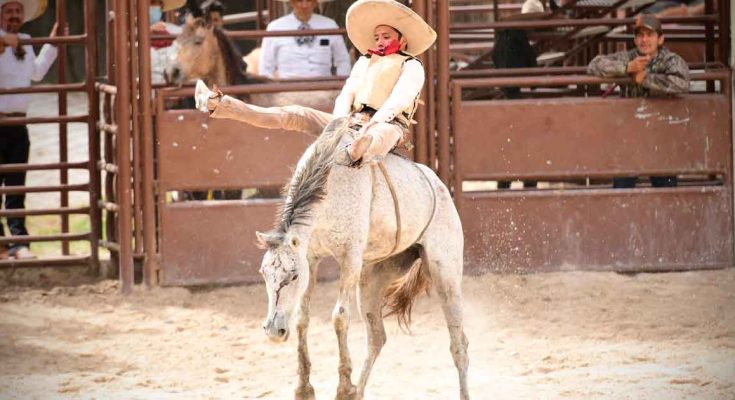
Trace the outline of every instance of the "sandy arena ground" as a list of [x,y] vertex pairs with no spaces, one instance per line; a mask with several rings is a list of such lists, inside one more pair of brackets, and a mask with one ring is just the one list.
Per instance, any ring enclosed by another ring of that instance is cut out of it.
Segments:
[[[466,331],[470,341],[470,387],[473,399],[735,399],[735,269],[714,271],[628,275],[609,273],[573,272],[527,275],[488,275],[464,279]],[[9,285],[7,276],[0,293],[0,396],[5,399],[237,399],[291,399],[296,377],[295,338],[282,345],[268,343],[259,325],[266,311],[264,288],[260,285],[201,289],[170,288],[138,289],[129,298],[119,295],[116,281],[105,281],[72,287],[36,288]],[[418,301],[412,335],[402,333],[392,318],[387,325],[388,342],[377,362],[368,389],[368,399],[457,399],[456,375],[448,349],[448,337],[435,294]],[[333,399],[336,387],[337,348],[329,317],[337,289],[333,282],[319,284],[313,304],[310,344],[313,366],[312,378],[318,399]],[[363,355],[362,323],[353,318],[350,339],[353,351],[354,380]]]

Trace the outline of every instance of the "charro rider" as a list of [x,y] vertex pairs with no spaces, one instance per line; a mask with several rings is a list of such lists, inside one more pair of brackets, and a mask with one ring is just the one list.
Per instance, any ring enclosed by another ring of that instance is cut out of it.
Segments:
[[263,128],[287,129],[314,134],[319,134],[329,121],[335,118],[349,116],[359,129],[356,140],[338,156],[338,163],[349,165],[358,165],[360,161],[380,160],[401,140],[411,121],[425,78],[423,66],[415,57],[429,48],[436,39],[436,33],[431,27],[409,8],[393,0],[358,0],[347,10],[346,21],[348,36],[357,49],[363,54],[353,66],[350,75],[336,100],[333,113],[329,114],[306,107],[294,106],[262,108],[242,102],[231,97],[209,91],[203,83],[198,83],[196,93],[197,107],[203,111],[208,110],[212,118],[226,118],[240,120]]

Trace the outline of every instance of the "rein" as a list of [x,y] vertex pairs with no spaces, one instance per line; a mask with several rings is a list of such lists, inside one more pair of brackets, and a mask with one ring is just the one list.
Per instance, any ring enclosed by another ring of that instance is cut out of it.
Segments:
[[[386,181],[393,200],[396,217],[397,226],[394,245],[392,250],[385,256],[374,261],[367,262],[367,264],[376,264],[389,258],[395,254],[400,244],[402,227],[401,220],[400,207],[396,190],[384,164],[383,161],[379,161],[377,164],[383,176]],[[416,164],[411,162],[414,167],[418,170],[426,182],[430,192],[432,195],[432,209],[431,216],[419,235],[408,247],[411,247],[421,239],[433,220],[436,210],[437,203],[436,198],[436,194],[432,186],[430,181],[423,170]],[[373,191],[375,191],[375,176],[371,168],[371,175],[373,183]]]

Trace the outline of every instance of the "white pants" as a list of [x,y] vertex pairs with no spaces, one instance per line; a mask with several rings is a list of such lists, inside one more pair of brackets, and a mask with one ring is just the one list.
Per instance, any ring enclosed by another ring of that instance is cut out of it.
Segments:
[[[230,96],[223,96],[221,99],[209,99],[210,118],[231,119],[248,123],[255,126],[270,129],[285,129],[310,134],[316,136],[320,135],[324,128],[333,118],[332,114],[320,111],[312,108],[294,105],[279,107],[261,107],[246,103]],[[383,157],[396,145],[403,135],[403,129],[394,123],[377,123],[369,128],[367,132],[373,138],[371,143],[363,156],[366,161]]]

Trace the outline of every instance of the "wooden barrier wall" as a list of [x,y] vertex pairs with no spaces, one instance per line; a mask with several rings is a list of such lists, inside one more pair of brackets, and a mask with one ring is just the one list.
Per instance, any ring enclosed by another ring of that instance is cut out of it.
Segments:
[[[466,267],[469,272],[502,271],[506,272],[581,269],[616,270],[664,270],[723,267],[733,265],[732,225],[732,146],[729,115],[729,97],[718,94],[704,94],[675,99],[574,98],[542,100],[464,101],[454,105],[452,119],[455,197],[464,226]],[[715,177],[712,181],[667,188],[612,189],[593,186],[571,189],[531,190],[462,191],[462,182],[524,179],[544,181],[570,181],[630,175],[648,176],[690,174]]]

